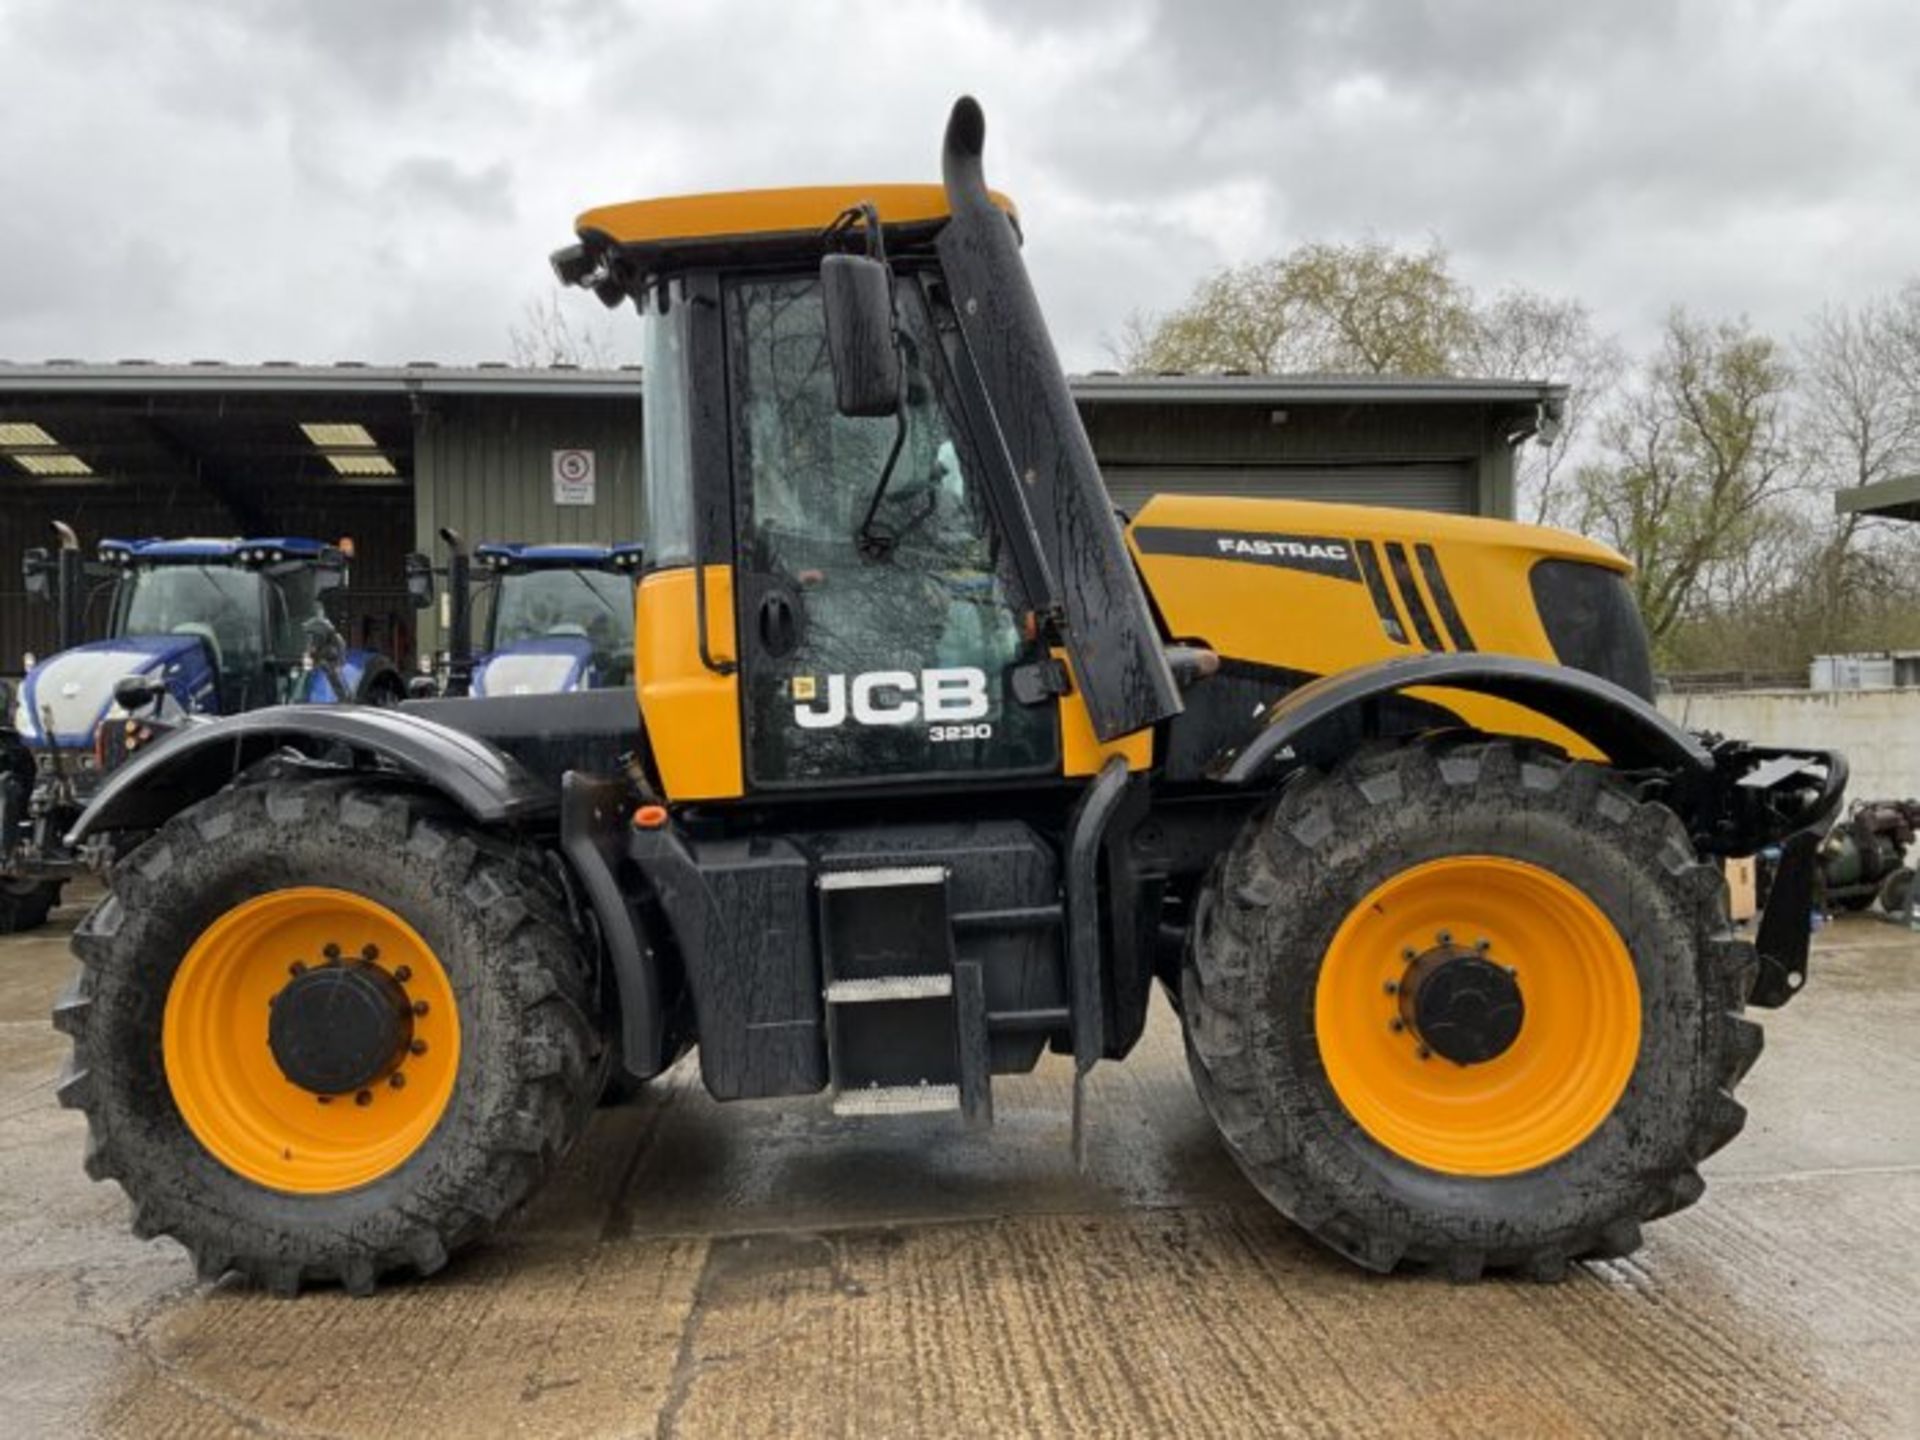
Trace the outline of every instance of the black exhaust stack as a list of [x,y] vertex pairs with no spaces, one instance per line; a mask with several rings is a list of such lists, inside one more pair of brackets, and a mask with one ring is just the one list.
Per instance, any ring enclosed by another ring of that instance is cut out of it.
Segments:
[[460,533],[448,527],[441,527],[438,534],[449,550],[447,569],[448,623],[447,649],[448,667],[446,694],[450,697],[464,697],[471,693],[474,655],[471,604],[470,558]]
[[55,582],[57,645],[59,652],[84,644],[87,583],[85,563],[76,531],[64,522],[56,521],[52,523],[59,545],[56,555]]
[[1182,704],[1156,625],[1022,260],[1013,221],[991,199],[982,169],[985,117],[977,101],[963,96],[954,106],[946,132],[942,168],[951,219],[936,240],[962,335],[995,413],[1001,450],[1007,461],[1003,511],[1024,508],[1054,578],[1066,643],[1097,736],[1107,741],[1180,713]]

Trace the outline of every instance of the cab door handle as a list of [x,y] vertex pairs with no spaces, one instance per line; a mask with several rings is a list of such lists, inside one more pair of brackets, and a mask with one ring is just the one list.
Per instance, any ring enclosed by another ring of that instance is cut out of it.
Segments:
[[771,657],[783,657],[790,654],[798,647],[800,635],[800,619],[798,609],[790,598],[782,592],[774,591],[764,597],[759,608],[758,625],[761,647]]

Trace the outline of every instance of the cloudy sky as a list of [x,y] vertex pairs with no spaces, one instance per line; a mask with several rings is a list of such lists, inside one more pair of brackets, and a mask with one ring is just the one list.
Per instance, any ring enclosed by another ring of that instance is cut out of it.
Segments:
[[0,357],[471,360],[505,357],[515,316],[550,284],[544,259],[585,206],[655,193],[852,179],[934,179],[945,109],[964,90],[979,95],[989,116],[988,175],[1022,204],[1031,266],[1070,365],[1097,367],[1126,313],[1176,304],[1208,270],[1317,238],[1441,239],[1476,289],[1513,283],[1585,299],[1605,328],[1642,343],[1674,302],[1787,332],[1822,302],[1864,299],[1920,273],[1920,9],[1909,0],[1586,0],[970,0],[748,4],[694,0],[0,0]]

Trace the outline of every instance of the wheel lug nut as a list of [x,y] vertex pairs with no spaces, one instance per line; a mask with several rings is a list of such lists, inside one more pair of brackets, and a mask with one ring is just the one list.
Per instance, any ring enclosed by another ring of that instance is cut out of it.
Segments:
[[1507,976],[1517,979],[1517,968],[1510,966],[1503,967],[1503,969]]
[[360,1106],[366,1106],[370,1104],[372,1100],[372,1093],[368,1090],[363,1089],[358,1092],[355,1097],[355,1103]]
[[429,1006],[427,1000],[421,999],[413,1002],[412,1009],[415,1016],[425,1016],[429,1011]]
[[296,960],[290,964],[288,968],[290,976],[297,977],[305,973],[308,968],[304,961]]
[[1411,945],[1403,948],[1401,953],[1403,960],[1412,961],[1418,958],[1417,952]]
[[1431,1051],[1426,1045],[1422,1045],[1417,1048],[1416,1054],[1418,1059],[1425,1061],[1431,1058]]
[[1447,930],[1442,930],[1437,932],[1436,939],[1437,943],[1442,946],[1450,946],[1453,938],[1451,932]]
[[1390,995],[1398,993],[1400,988],[1398,983],[1393,980],[1387,980],[1384,984],[1384,992]]
[[429,1048],[425,1039],[415,1038],[409,1042],[409,1052],[416,1056],[425,1054]]
[[396,982],[404,984],[412,978],[412,972],[409,966],[403,964],[395,969],[393,976]]
[[404,1074],[397,1071],[389,1076],[388,1083],[390,1087],[397,1090],[405,1087],[406,1083],[406,1078]]
[[380,954],[378,946],[370,942],[362,946],[361,959],[368,964],[377,960]]
[[1406,1025],[1404,1020],[1396,1016],[1389,1020],[1389,1028],[1394,1033],[1399,1033],[1405,1030]]
[[315,1098],[317,1102],[322,1105],[327,1105],[332,1102],[333,1096],[326,1094],[317,1094]]
[[330,963],[337,963],[341,954],[341,949],[337,944],[329,942],[322,949],[323,957]]

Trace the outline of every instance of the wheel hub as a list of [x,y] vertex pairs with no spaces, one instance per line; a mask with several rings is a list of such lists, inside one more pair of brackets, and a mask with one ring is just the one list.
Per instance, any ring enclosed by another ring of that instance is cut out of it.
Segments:
[[274,1060],[288,1081],[319,1096],[335,1096],[361,1092],[395,1074],[413,1039],[413,1007],[399,981],[375,964],[358,961],[298,970],[273,999],[267,1038]]
[[1442,943],[1414,958],[1399,988],[1401,1019],[1429,1051],[1462,1066],[1481,1064],[1504,1054],[1517,1039],[1525,1018],[1524,999],[1513,971],[1489,959],[1484,951]]

